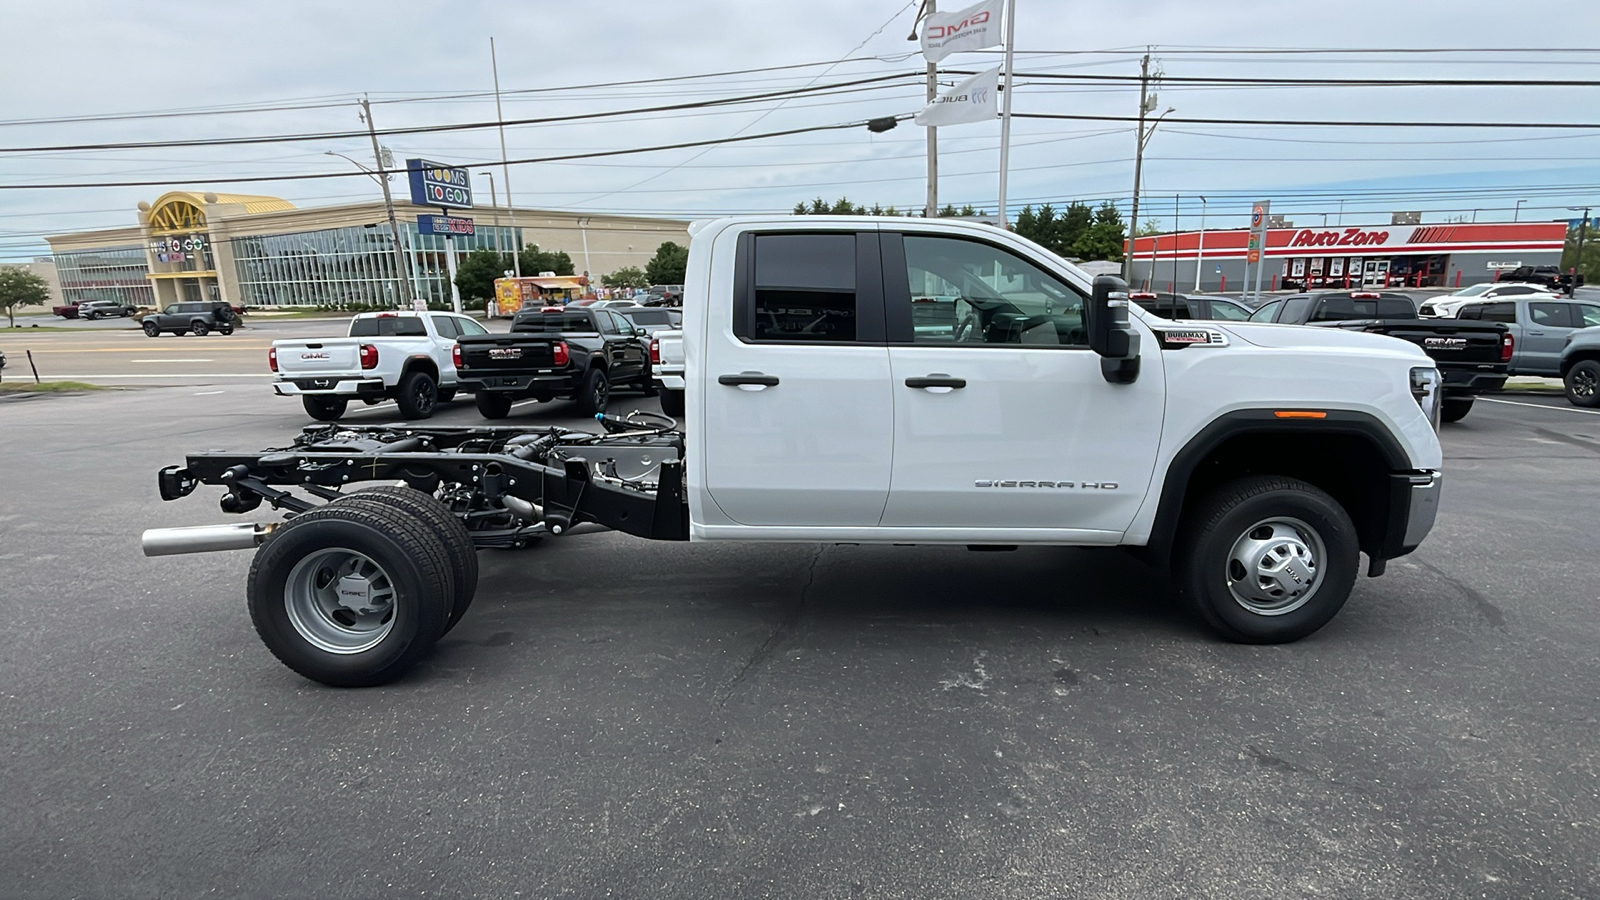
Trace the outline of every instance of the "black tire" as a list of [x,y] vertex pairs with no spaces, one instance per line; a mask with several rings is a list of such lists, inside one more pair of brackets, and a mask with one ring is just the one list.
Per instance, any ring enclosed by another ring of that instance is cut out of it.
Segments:
[[344,397],[306,394],[302,396],[303,407],[308,415],[319,421],[336,421],[345,413],[348,403],[348,399]]
[[1600,406],[1600,361],[1592,360],[1582,360],[1575,364],[1567,373],[1564,379],[1565,393],[1568,400],[1575,406],[1589,408]]
[[190,332],[197,337],[205,337],[209,332],[209,327],[204,321],[196,321],[190,324]]
[[539,389],[532,392],[532,397],[536,402],[543,403],[547,403],[551,402],[555,399],[555,395],[553,391],[546,389]]
[[1473,406],[1475,398],[1470,397],[1462,398],[1447,398],[1443,399],[1441,411],[1441,421],[1446,422],[1456,422],[1461,420],[1469,413]]
[[443,632],[448,633],[463,617],[473,600],[479,575],[478,557],[470,533],[463,522],[435,497],[412,488],[385,485],[362,488],[335,502],[347,504],[372,503],[400,510],[421,520],[439,537],[446,551],[453,590],[454,602]]
[[574,397],[577,411],[580,415],[590,416],[604,411],[609,400],[611,386],[606,371],[599,368],[591,368],[585,373],[580,386]]
[[230,324],[224,324],[218,327],[219,334],[226,336],[231,335],[235,328]]
[[403,417],[409,420],[431,418],[438,403],[438,390],[436,381],[424,371],[413,370],[404,374],[398,384],[395,402]]
[[441,404],[451,402],[455,397],[457,393],[457,388],[439,388],[437,392],[437,402]]
[[[1198,502],[1187,516],[1176,573],[1185,598],[1204,622],[1221,637],[1234,642],[1260,644],[1293,642],[1315,632],[1333,618],[1345,603],[1358,575],[1359,553],[1358,536],[1347,512],[1331,496],[1309,483],[1280,476],[1252,476],[1230,482]],[[1242,556],[1256,560],[1249,567],[1236,558]]]
[[653,371],[651,365],[647,362],[644,367],[639,384],[643,395],[647,397],[653,397],[657,395],[657,389],[653,381]]
[[154,338],[160,337],[161,331],[155,322],[150,321],[146,321],[141,324],[142,331],[149,337]]
[[99,318],[98,314],[94,313],[90,313],[84,316],[84,318],[89,321],[94,321]]
[[[422,520],[376,503],[335,503],[295,517],[273,534],[257,551],[248,577],[247,598],[253,624],[268,649],[286,666],[305,677],[336,688],[382,685],[399,677],[430,651],[442,634],[453,605],[453,590],[444,543]],[[343,605],[347,581],[366,575],[350,587],[370,591],[359,603],[372,602],[375,606],[354,612]]]
[[659,392],[658,396],[661,408],[664,414],[681,419],[685,410],[685,391],[663,388]]
[[509,414],[512,404],[512,400],[508,395],[480,390],[474,394],[475,403],[480,415],[487,419],[503,419]]

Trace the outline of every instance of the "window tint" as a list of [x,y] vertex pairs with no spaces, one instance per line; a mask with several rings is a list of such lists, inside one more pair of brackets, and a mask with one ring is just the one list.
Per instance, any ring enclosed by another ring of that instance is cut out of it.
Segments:
[[1530,324],[1535,326],[1556,327],[1574,327],[1569,315],[1568,304],[1564,303],[1529,303]]
[[640,310],[630,310],[622,314],[627,319],[638,325],[670,325],[670,318],[667,311],[658,309],[642,309]]
[[906,235],[903,242],[912,303],[913,341],[917,343],[1006,344],[1082,347],[1087,342],[1083,319],[1084,297],[1071,286],[1011,252],[974,240]]
[[1256,322],[1272,322],[1278,309],[1283,305],[1283,300],[1275,300],[1262,306],[1249,316],[1249,321]]
[[752,339],[762,341],[853,342],[857,337],[856,236],[852,233],[838,234],[759,234],[754,239],[754,317]]
[[1588,304],[1573,304],[1573,311],[1577,320],[1574,324],[1578,327],[1587,327],[1600,326],[1600,305]]
[[[1280,321],[1291,323],[1298,323],[1309,318],[1308,312],[1315,298],[1308,296],[1296,296],[1288,298],[1284,301],[1283,311],[1280,317]],[[1317,320],[1328,320],[1324,317],[1328,314],[1328,305],[1324,304],[1318,311]]]
[[520,314],[513,321],[511,331],[521,333],[596,333],[596,328],[590,318],[591,313],[536,312]]
[[420,316],[380,316],[371,318],[353,320],[350,327],[349,336],[355,337],[426,336],[426,330]]
[[1516,323],[1516,304],[1511,302],[1481,304],[1473,309],[1477,313],[1471,318],[1508,323]]
[[1249,311],[1232,303],[1219,301],[1209,301],[1211,319],[1222,320],[1243,321],[1249,318]]
[[449,316],[438,315],[431,317],[436,330],[440,337],[453,338],[458,336],[458,331],[456,327],[455,320]]
[[1511,287],[1502,288],[1496,291],[1496,296],[1510,296],[1535,293],[1537,289],[1527,286],[1509,286]]
[[463,336],[480,335],[488,333],[486,329],[475,321],[468,319],[453,319],[459,330],[459,334]]

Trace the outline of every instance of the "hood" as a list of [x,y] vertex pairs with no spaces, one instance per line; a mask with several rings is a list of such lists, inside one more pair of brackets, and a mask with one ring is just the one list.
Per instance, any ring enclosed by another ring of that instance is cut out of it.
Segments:
[[1219,322],[1207,322],[1207,326],[1216,327],[1241,340],[1260,347],[1276,349],[1320,349],[1382,353],[1431,361],[1421,348],[1402,339],[1387,336],[1337,328],[1255,323]]

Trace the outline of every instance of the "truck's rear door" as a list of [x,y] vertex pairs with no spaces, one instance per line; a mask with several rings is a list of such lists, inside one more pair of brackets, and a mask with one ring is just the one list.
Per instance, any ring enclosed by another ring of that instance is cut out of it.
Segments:
[[760,526],[821,527],[878,526],[891,480],[893,411],[888,351],[884,343],[881,269],[877,232],[822,228],[737,234],[732,291],[713,291],[706,309],[703,358],[689,360],[691,416],[702,391],[704,415],[699,428],[705,487],[718,509],[735,524]]
[[307,341],[276,341],[274,345],[280,377],[286,380],[340,376],[357,378],[361,373],[359,354],[360,339],[344,338],[333,338]]

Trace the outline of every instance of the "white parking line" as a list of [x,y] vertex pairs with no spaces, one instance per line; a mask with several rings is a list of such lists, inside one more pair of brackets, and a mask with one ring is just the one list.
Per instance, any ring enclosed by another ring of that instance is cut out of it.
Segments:
[[212,359],[187,359],[169,358],[167,359],[134,359],[129,361],[133,363],[153,363],[157,364],[164,363],[210,363],[215,361]]
[[79,374],[53,375],[45,378],[46,381],[93,381],[97,379],[146,379],[169,378],[249,378],[272,379],[277,377],[271,374],[215,373],[151,373],[129,374],[95,374]]
[[198,392],[193,395],[196,396],[203,396],[216,395],[226,393],[226,391],[222,390],[218,390],[216,391]]
[[1517,401],[1506,400],[1484,397],[1480,397],[1484,402],[1496,403],[1548,410],[1569,412],[1592,415],[1600,415],[1600,411],[1576,408],[1572,407],[1550,406]]

